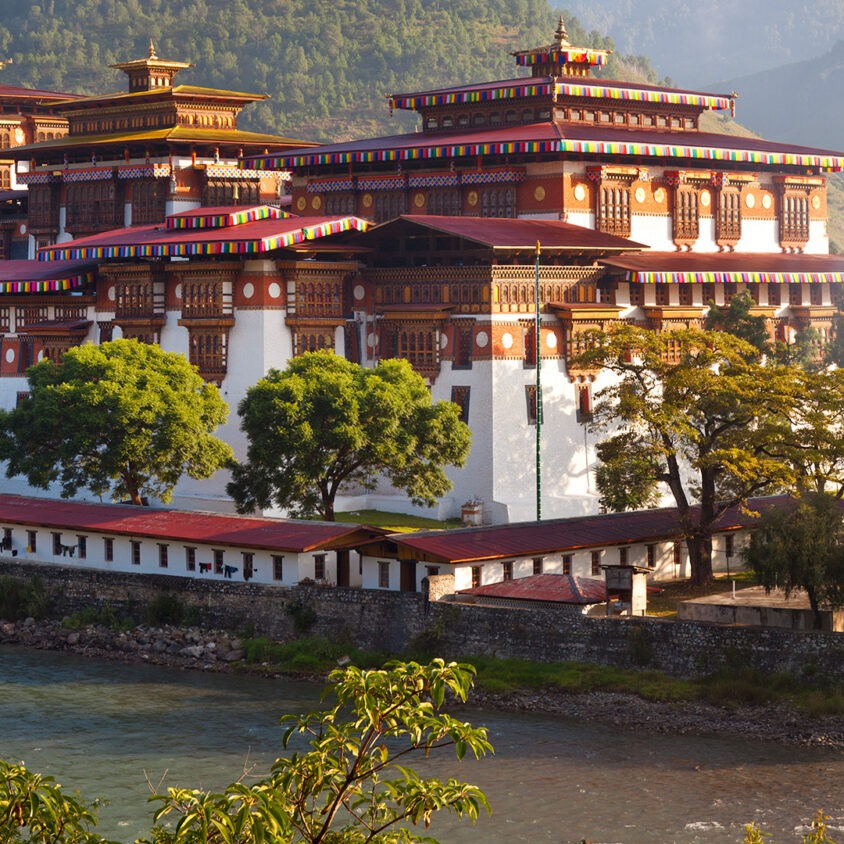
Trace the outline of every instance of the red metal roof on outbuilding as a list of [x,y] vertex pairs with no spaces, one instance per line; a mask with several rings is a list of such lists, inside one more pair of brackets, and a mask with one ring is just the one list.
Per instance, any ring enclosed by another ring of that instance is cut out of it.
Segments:
[[606,580],[589,579],[570,575],[550,574],[542,574],[502,581],[465,590],[460,590],[458,594],[511,599],[528,600],[585,605],[601,603],[606,600]]
[[120,504],[101,504],[8,495],[0,495],[0,522],[69,530],[186,541],[192,543],[297,552],[339,547],[383,534],[381,530],[353,524],[264,518],[142,507]]
[[[682,538],[683,533],[676,508],[660,508],[648,510],[470,528],[445,531],[428,531],[411,534],[394,534],[387,537],[390,541],[417,554],[419,559],[447,564],[467,564],[512,557],[528,557],[587,548],[595,548]],[[718,530],[727,530],[750,526],[756,522],[756,517],[733,507],[723,515],[718,524]],[[773,507],[790,506],[791,500],[786,495],[750,500],[749,505],[751,512],[763,512]],[[366,553],[366,546],[360,546],[361,553]]]
[[844,255],[832,255],[732,252],[727,253],[663,252],[648,252],[615,256],[599,259],[600,263],[610,266],[631,271],[697,272],[764,272],[787,273],[817,273],[844,272]]

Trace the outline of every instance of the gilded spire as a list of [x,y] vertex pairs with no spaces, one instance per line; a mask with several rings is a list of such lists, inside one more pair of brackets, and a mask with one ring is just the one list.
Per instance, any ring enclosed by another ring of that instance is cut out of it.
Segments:
[[149,58],[153,60],[157,60],[159,56],[157,56],[152,38],[150,38],[149,43]]
[[562,14],[559,19],[558,27],[555,33],[556,37],[556,43],[559,47],[570,46],[570,43],[568,39],[568,34]]

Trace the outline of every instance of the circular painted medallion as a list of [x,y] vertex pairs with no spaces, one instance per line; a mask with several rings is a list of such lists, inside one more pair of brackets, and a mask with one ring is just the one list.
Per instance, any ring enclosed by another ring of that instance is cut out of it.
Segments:
[[584,185],[579,183],[580,184],[575,185],[573,193],[576,200],[579,201],[583,201],[586,197],[586,189]]
[[373,196],[369,193],[363,194],[362,200],[363,206],[367,208],[371,207],[373,203]]
[[413,201],[416,208],[422,208],[425,204],[425,196],[422,192],[418,192],[414,194]]
[[700,203],[702,207],[707,208],[711,205],[711,196],[708,190],[703,190],[700,194]]
[[549,332],[546,337],[546,345],[551,349],[556,349],[557,345],[557,336],[553,332]]
[[312,196],[311,205],[314,210],[319,210],[322,205],[322,201],[319,195]]
[[467,201],[468,205],[473,207],[477,205],[478,201],[478,195],[477,191],[471,190],[467,196]]
[[281,294],[281,288],[279,284],[273,281],[268,287],[268,294],[270,298],[275,299],[279,298]]
[[359,301],[363,299],[365,295],[365,290],[363,286],[359,284],[354,287],[353,293],[355,300]]
[[375,348],[377,344],[377,338],[375,333],[369,333],[367,336],[367,346],[370,348]]
[[762,197],[762,205],[764,209],[768,210],[772,207],[773,201],[771,195],[766,193]]
[[821,206],[821,200],[820,196],[816,194],[812,198],[811,202],[813,210],[819,210]]
[[756,202],[756,198],[754,194],[748,193],[745,198],[745,203],[747,208],[751,209],[755,207]]
[[476,336],[475,342],[479,348],[484,348],[487,346],[489,339],[488,334],[484,331],[479,331]]
[[540,185],[535,188],[534,192],[534,196],[535,200],[540,202],[544,200],[546,195],[546,192],[544,187]]
[[637,202],[640,204],[644,203],[646,197],[646,193],[644,188],[640,186],[636,188],[634,195]]
[[182,297],[182,287],[181,283],[178,283],[175,288],[174,291],[175,298],[180,300]]
[[15,352],[13,348],[7,348],[5,355],[5,359],[7,363],[12,363],[15,359]]
[[306,207],[307,203],[305,196],[300,196],[297,200],[297,209],[300,211],[304,211]]
[[244,284],[242,292],[245,299],[251,299],[255,292],[253,283],[246,282],[248,283]]
[[659,187],[654,192],[654,198],[655,202],[659,203],[663,203],[666,197],[666,193],[663,188]]
[[502,344],[505,349],[510,349],[513,345],[513,336],[509,333],[505,333],[502,337]]

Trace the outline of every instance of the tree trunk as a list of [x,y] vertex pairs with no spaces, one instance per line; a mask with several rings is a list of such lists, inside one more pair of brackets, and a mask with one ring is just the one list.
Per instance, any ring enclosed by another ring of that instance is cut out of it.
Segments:
[[703,586],[713,581],[712,554],[712,535],[695,534],[687,538],[687,543],[691,572],[691,582],[697,586]]
[[813,629],[818,630],[823,630],[823,620],[819,606],[817,596],[813,588],[806,588],[807,596],[810,603],[810,607],[813,614]]

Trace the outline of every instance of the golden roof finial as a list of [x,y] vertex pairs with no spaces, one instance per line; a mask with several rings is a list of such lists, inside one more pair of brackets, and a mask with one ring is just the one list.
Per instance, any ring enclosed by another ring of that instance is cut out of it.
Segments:
[[11,59],[5,60],[0,60],[0,70],[8,65],[13,64],[13,59],[9,58]]
[[150,38],[149,43],[149,59],[156,60],[158,59],[152,38]]
[[568,34],[562,14],[559,19],[558,27],[555,33],[557,40],[557,45],[561,47],[566,46],[570,46],[570,43],[568,39]]

